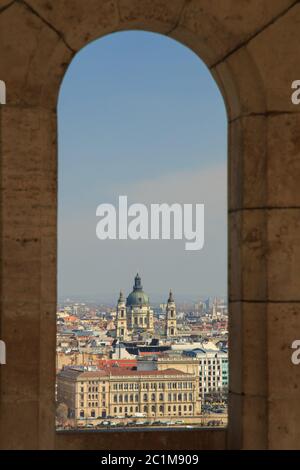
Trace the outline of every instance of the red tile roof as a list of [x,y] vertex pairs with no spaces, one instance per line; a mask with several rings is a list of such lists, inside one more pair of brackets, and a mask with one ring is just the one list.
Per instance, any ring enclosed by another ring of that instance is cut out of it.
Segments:
[[114,377],[130,376],[134,377],[169,376],[178,376],[178,375],[187,377],[187,378],[193,375],[173,368],[162,370],[152,370],[146,371],[130,370],[122,368],[107,368],[96,371],[89,371],[85,372],[70,368],[66,370],[60,371],[62,372],[58,375],[73,378],[78,377],[78,379],[82,379],[87,378],[96,379],[96,378],[113,376]]

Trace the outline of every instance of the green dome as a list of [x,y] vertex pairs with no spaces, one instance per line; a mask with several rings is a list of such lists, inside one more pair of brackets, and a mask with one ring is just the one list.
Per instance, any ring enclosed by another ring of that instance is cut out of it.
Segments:
[[139,275],[137,274],[135,278],[135,283],[133,287],[133,291],[131,292],[127,298],[126,305],[127,306],[134,306],[149,305],[149,299],[148,295],[144,292],[141,283],[141,279]]

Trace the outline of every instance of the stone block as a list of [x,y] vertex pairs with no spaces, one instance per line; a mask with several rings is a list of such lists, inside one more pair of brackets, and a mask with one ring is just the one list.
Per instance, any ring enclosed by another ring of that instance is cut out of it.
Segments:
[[268,285],[268,298],[274,301],[300,301],[300,208],[292,209],[272,210],[268,211],[268,219],[267,223],[268,227],[268,275],[267,279]]
[[289,398],[273,399],[268,402],[269,419],[268,432],[268,448],[271,450],[300,450],[300,433],[299,426],[300,418],[299,395],[298,397],[293,399]]
[[300,39],[300,31],[299,27],[300,19],[300,6],[298,1],[290,10],[258,35],[246,46],[257,67],[258,72],[262,79],[264,86],[264,91],[266,98],[266,107],[268,112],[299,111],[299,107],[292,104],[291,97],[292,91],[291,86],[292,82],[300,78],[300,64],[298,58],[298,54],[297,45]]
[[171,30],[176,27],[185,4],[185,0],[174,0],[170,2],[163,0],[119,0],[120,22],[121,29],[131,28],[143,29],[163,33],[167,33]]
[[25,106],[44,105],[55,108],[59,84],[66,68],[73,54],[63,41],[57,32],[28,8],[25,3],[14,2],[11,6],[3,11],[0,15],[1,42],[0,49],[0,61],[1,79],[5,81],[7,89],[7,104]]
[[38,402],[33,400],[18,403],[18,402],[1,404],[0,407],[1,418],[0,423],[0,448],[3,450],[34,450],[38,449],[39,445],[38,418]]
[[6,345],[7,364],[1,370],[1,385],[0,390],[2,403],[22,403],[26,401],[38,400],[39,390],[39,363],[40,341],[40,313],[39,300],[38,297],[33,301],[18,302],[16,298],[8,302],[2,298],[1,313],[1,338],[5,341]]
[[76,51],[85,46],[91,41],[99,38],[104,35],[116,30],[119,26],[119,18],[117,0],[89,0],[86,3],[81,0],[59,0],[59,5],[55,6],[55,2],[47,0],[28,0],[27,2],[41,18],[48,22],[51,27],[56,29],[66,42],[70,48]]
[[251,208],[266,207],[267,177],[266,179],[267,158],[267,151],[265,143],[267,124],[267,119],[263,116],[252,116],[235,120],[229,124],[229,179],[228,184],[229,204],[229,210],[245,208]]
[[245,46],[240,48],[232,54],[212,68],[212,73],[220,87],[223,93],[227,108],[228,120],[232,121],[240,117],[265,113],[266,105],[264,89],[264,85],[259,74],[255,63]]
[[295,339],[300,341],[300,303],[284,303],[273,303],[268,305],[267,326],[268,337],[267,342],[268,352],[268,388],[270,400],[277,399],[286,399],[287,401],[299,398],[300,388],[300,365],[292,364],[291,357],[294,350],[290,347]]
[[266,242],[266,212],[263,210],[241,210],[229,214],[229,292],[230,300],[234,301],[239,300],[262,301],[266,299],[267,291],[266,266],[267,243]]
[[268,191],[267,204],[270,206],[281,207],[296,206],[300,207],[300,193],[299,189],[300,173],[300,136],[299,132],[300,122],[300,114],[281,114],[268,117],[267,122],[267,171]]
[[267,0],[252,0],[251,2],[244,0],[237,2],[234,0],[225,1],[221,2],[217,0],[192,0],[186,4],[180,23],[180,28],[192,31],[198,38],[199,43],[205,43],[206,48],[209,53],[206,58],[209,66],[221,60],[232,51],[241,45],[258,32],[293,4],[293,0],[277,0],[271,3]]
[[248,394],[254,396],[267,396],[267,358],[266,345],[267,341],[266,320],[266,305],[264,302],[260,303],[235,302],[230,304],[229,326],[230,330],[229,365],[229,376],[230,390],[236,394]]
[[262,450],[267,448],[267,405],[266,398],[257,396],[250,396],[229,393],[229,412],[232,417],[230,423],[228,431],[228,449],[253,450]]

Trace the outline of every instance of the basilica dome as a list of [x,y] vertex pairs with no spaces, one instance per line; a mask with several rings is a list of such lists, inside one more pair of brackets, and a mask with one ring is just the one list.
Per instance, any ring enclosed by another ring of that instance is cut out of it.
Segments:
[[138,273],[135,278],[135,282],[133,287],[133,291],[129,294],[127,298],[126,305],[128,307],[140,306],[145,305],[149,305],[149,298],[147,294],[143,291],[143,288],[141,284],[141,279]]

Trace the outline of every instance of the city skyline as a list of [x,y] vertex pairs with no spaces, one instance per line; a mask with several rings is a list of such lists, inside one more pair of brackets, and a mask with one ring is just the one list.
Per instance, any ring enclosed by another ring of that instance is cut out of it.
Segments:
[[77,429],[94,430],[113,428],[166,427],[191,426],[225,426],[227,421],[228,359],[228,306],[215,301],[198,303],[191,309],[181,310],[171,289],[165,302],[154,308],[141,275],[136,273],[129,293],[119,292],[118,299],[113,308],[101,308],[101,306],[70,302],[57,309],[57,354],[56,359],[57,381],[57,409],[56,422],[57,430]]
[[[126,296],[132,291],[132,282],[129,281],[130,276],[124,279],[124,283],[126,287],[122,286],[116,287],[116,289],[112,292],[95,293],[95,296],[76,293],[59,297],[58,300],[59,303],[65,303],[69,301],[75,301],[85,303],[83,302],[101,304],[109,306],[115,306],[119,293],[122,292]],[[198,293],[188,296],[182,293],[174,291],[173,286],[166,286],[164,291],[154,293],[147,290],[150,301],[153,305],[158,305],[161,303],[166,303],[170,290],[172,291],[178,303],[196,303],[200,301],[219,299],[224,299],[227,303],[227,297],[216,293],[212,294]],[[136,273],[141,274],[141,276],[144,280],[143,271],[137,269]],[[133,275],[131,277],[133,280]]]

